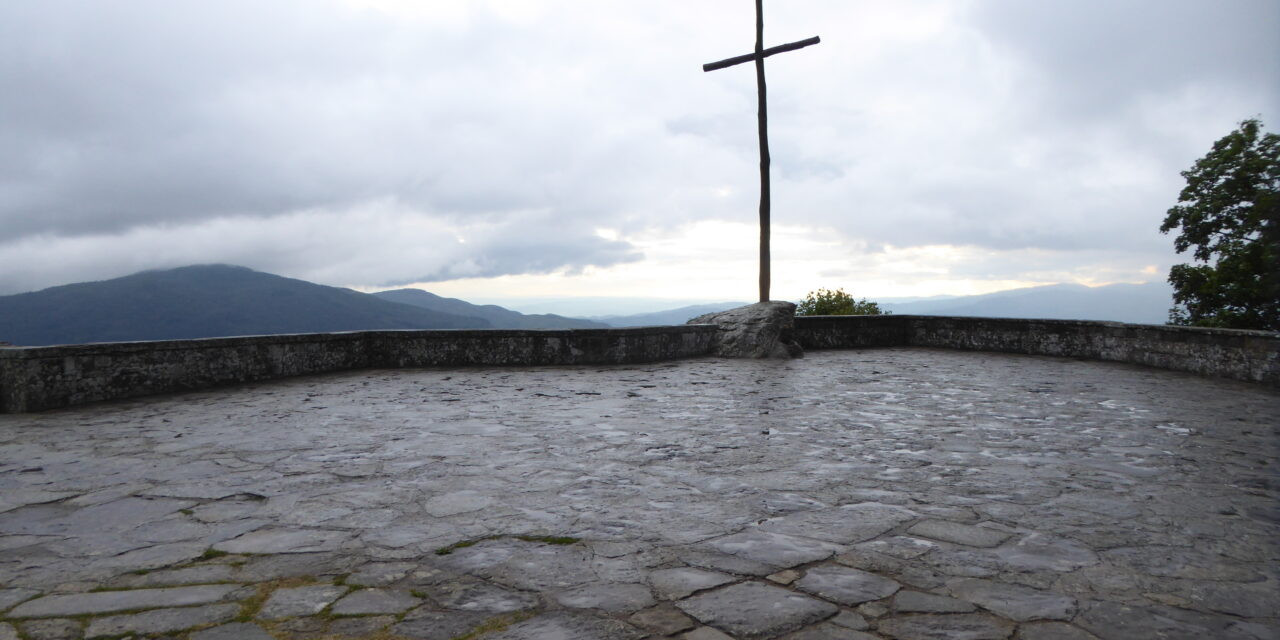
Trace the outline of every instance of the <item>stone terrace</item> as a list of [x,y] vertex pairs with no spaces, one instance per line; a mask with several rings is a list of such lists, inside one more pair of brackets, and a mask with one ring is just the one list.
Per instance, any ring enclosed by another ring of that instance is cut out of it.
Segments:
[[905,349],[816,352],[796,361],[691,360],[642,366],[363,371],[27,415],[0,416],[0,640],[159,636],[194,640],[283,638],[544,639],[614,638],[981,639],[1276,638],[1280,632],[1279,393],[1265,387],[1132,366],[1055,358]]

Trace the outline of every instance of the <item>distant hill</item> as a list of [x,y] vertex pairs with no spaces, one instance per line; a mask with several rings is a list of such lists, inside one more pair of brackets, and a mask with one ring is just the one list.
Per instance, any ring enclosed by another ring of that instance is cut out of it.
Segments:
[[[941,296],[926,298],[880,299],[880,307],[898,315],[939,315],[1060,319],[1099,320],[1144,324],[1165,324],[1172,301],[1172,289],[1165,283],[1121,284],[1093,287],[1075,284],[1062,284],[1016,289],[975,296]],[[590,318],[616,327],[683,324],[695,316],[750,304],[745,302],[725,302],[690,306],[643,314],[594,316]]]
[[[743,302],[701,304],[648,313],[579,319],[550,314],[526,315],[494,305],[477,305],[411,288],[369,294],[297,280],[228,265],[201,265],[161,271],[149,271],[111,280],[64,285],[35,292],[0,297],[0,339],[19,346],[384,329],[542,328],[587,328],[682,324],[695,316],[748,304]],[[908,302],[881,302],[882,307],[896,314],[942,315],[1102,320],[1162,325],[1171,302],[1171,290],[1166,283],[1135,285],[1122,284],[1099,287],[1065,284],[1011,290],[976,296],[920,299]]]
[[687,306],[668,310],[642,314],[592,317],[592,319],[607,323],[615,327],[648,326],[675,325],[684,324],[691,318],[708,313],[712,313],[746,305],[746,302],[724,302]]
[[331,287],[227,265],[200,265],[160,271],[148,271],[116,279],[59,286],[35,292],[0,297],[0,340],[24,346],[97,342],[203,338],[208,337],[385,329],[434,329],[489,328],[491,323],[481,318],[449,314],[396,303],[348,289]]
[[882,307],[896,314],[1034,318],[1055,319],[1100,320],[1145,324],[1164,324],[1167,319],[1167,312],[1172,303],[1171,287],[1163,283],[1119,284],[1095,287],[1073,284],[1060,284],[1009,290],[983,295],[924,300],[905,303],[882,303]]
[[565,329],[606,328],[611,325],[584,319],[570,318],[553,314],[524,314],[495,305],[477,305],[454,298],[445,298],[420,289],[400,289],[378,292],[371,294],[385,300],[440,312],[485,319],[495,328],[528,329]]

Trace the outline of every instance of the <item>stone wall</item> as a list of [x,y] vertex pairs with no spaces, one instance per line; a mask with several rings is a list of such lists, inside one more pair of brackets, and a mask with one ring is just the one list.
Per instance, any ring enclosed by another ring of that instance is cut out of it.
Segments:
[[[501,330],[381,331],[241,337],[192,340],[0,348],[0,413],[28,412],[100,401],[261,380],[356,369],[443,366],[517,366],[638,363],[708,355],[717,329],[711,325],[682,326],[576,330]],[[891,315],[891,316],[796,317],[795,337],[805,349],[824,349],[914,346],[1075,357],[1132,363],[1280,386],[1280,334],[1102,322]]]
[[1199,374],[1244,380],[1280,387],[1280,333],[1088,321],[893,315],[881,316],[796,317],[796,337],[805,349],[913,346],[1073,357],[1132,363]]
[[77,405],[90,402],[204,388],[228,384],[355,369],[435,366],[621,364],[685,358],[710,352],[715,326],[675,326],[616,329],[560,330],[492,330],[380,331],[216,338],[210,339],[0,348],[0,413],[24,412]]

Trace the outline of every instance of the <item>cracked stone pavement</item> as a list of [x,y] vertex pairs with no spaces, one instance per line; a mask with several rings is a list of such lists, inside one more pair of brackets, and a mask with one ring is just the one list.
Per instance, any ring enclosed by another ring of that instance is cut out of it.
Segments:
[[699,359],[639,366],[367,371],[296,379],[0,418],[0,640],[352,638],[551,640],[632,638],[841,640],[1210,638],[1253,640],[1280,638],[1280,393],[1264,387],[1125,365],[1041,357],[906,348],[815,352],[794,362]]

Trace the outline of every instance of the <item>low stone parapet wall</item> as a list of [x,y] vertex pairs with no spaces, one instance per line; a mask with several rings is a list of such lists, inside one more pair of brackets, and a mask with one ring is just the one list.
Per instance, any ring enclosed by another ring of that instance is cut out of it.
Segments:
[[[712,324],[613,329],[381,331],[240,337],[187,340],[0,348],[0,413],[28,412],[108,400],[262,380],[357,369],[445,366],[521,366],[640,363],[709,355],[717,330]],[[1280,386],[1280,333],[1080,321],[891,315],[796,317],[794,338],[807,350],[912,346],[1074,357],[1131,363]]]
[[1139,364],[1199,374],[1250,381],[1280,387],[1280,333],[1088,321],[929,316],[891,315],[796,317],[796,338],[805,349],[853,348],[913,346],[1074,357]]
[[640,363],[708,354],[716,328],[710,324],[619,329],[380,331],[238,337],[208,339],[0,348],[0,412],[11,413],[35,411],[100,401],[302,375],[371,368],[490,365],[513,366]]

